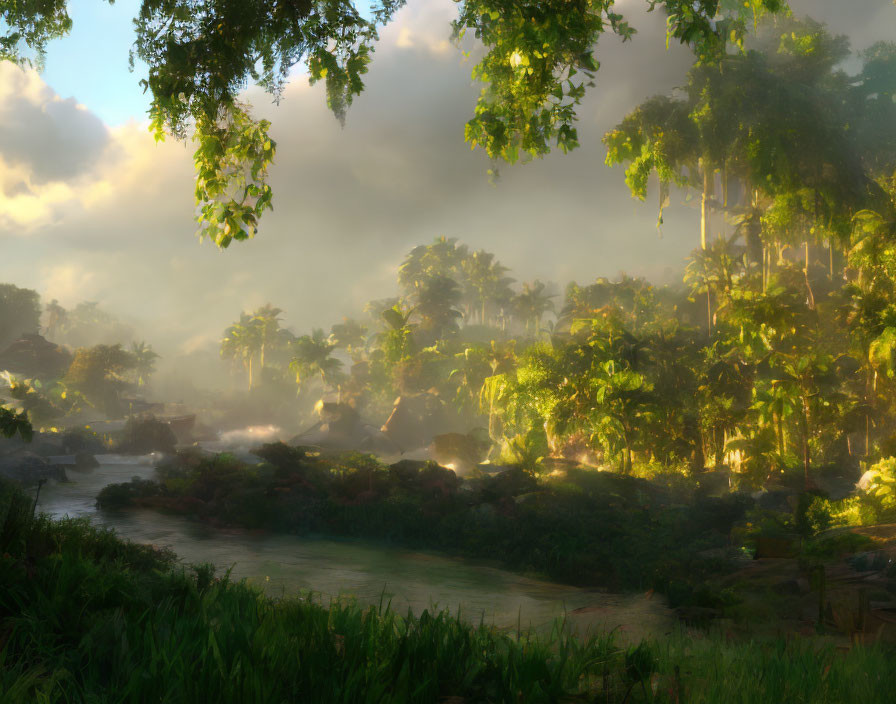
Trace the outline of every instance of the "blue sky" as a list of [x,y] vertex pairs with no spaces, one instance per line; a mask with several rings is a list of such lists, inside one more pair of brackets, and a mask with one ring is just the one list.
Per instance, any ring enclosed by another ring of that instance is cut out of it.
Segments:
[[117,0],[113,6],[99,0],[69,0],[69,13],[73,21],[73,28],[70,35],[50,43],[42,76],[45,82],[64,98],[74,97],[111,126],[133,119],[144,120],[149,104],[148,96],[143,93],[138,81],[146,75],[145,64],[138,64],[132,74],[129,70],[128,59],[134,36],[133,21],[139,10],[140,0]]

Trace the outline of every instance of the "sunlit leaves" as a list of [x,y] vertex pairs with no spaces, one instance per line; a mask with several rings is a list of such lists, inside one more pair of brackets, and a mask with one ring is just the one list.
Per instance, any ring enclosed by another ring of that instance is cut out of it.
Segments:
[[314,329],[311,335],[301,336],[294,340],[291,346],[293,357],[290,365],[300,389],[306,385],[310,379],[317,377],[325,387],[336,387],[342,380],[342,361],[331,356],[336,346],[329,341],[321,329]]
[[[45,56],[46,45],[49,41],[66,35],[73,25],[67,11],[67,0],[15,0],[0,3],[0,60],[9,60],[21,65],[41,65]],[[28,49],[34,54],[29,55]]]
[[[523,157],[542,156],[555,147],[565,152],[577,146],[576,112],[599,66],[595,51],[600,37],[608,31],[628,40],[634,31],[615,9],[615,0],[587,0],[571,3],[560,0],[466,0],[460,4],[460,15],[453,25],[458,39],[470,32],[484,43],[487,53],[473,70],[473,78],[486,84],[478,101],[474,118],[467,123],[465,137],[472,147],[482,146],[490,157],[512,163]],[[749,23],[787,8],[784,0],[750,0],[738,3],[715,0],[648,0],[651,9],[660,5],[668,14],[668,37],[692,47],[701,62],[719,61],[731,42],[741,47]]]
[[742,49],[747,30],[766,15],[784,12],[788,9],[786,0],[648,0],[651,11],[660,5],[666,12],[668,40],[676,39],[682,43],[692,47],[700,63],[712,63],[724,56],[730,43]]
[[263,213],[270,208],[272,195],[266,174],[276,152],[267,121],[252,119],[247,108],[238,102],[239,94],[252,80],[279,99],[292,67],[304,60],[308,66],[311,82],[324,80],[330,107],[339,119],[344,119],[346,108],[363,87],[361,77],[366,71],[378,27],[403,3],[385,0],[372,7],[372,19],[363,18],[352,3],[341,0],[282,2],[275,0],[144,0],[136,22],[137,36],[134,55],[149,64],[149,75],[143,86],[152,93],[151,120],[158,139],[169,133],[181,139],[192,133],[196,141],[196,194],[200,234],[222,247],[254,236]]
[[473,70],[473,78],[487,84],[478,101],[474,118],[467,123],[465,134],[472,147],[482,146],[490,157],[513,163],[523,155],[545,155],[553,146],[566,151],[578,145],[575,108],[584,96],[586,87],[599,65],[594,53],[597,41],[607,28],[627,38],[632,32],[620,15],[612,11],[614,0],[587,0],[572,4],[559,0],[527,0],[523,2],[504,0],[468,0],[461,3],[459,17],[454,24],[455,35],[459,38],[470,32],[486,46],[487,54]]
[[194,138],[198,146],[194,156],[196,175],[195,196],[199,211],[197,218],[200,225],[200,235],[211,238],[219,247],[225,248],[234,240],[239,241],[254,237],[259,219],[266,210],[271,208],[272,191],[267,181],[269,165],[273,162],[276,146],[268,135],[269,121],[253,121],[244,107],[234,104],[230,112],[214,123],[207,122],[203,117],[198,120]]
[[696,182],[695,174],[700,155],[697,128],[690,115],[690,106],[682,100],[659,96],[647,101],[624,119],[617,127],[606,134],[603,139],[607,152],[606,161],[608,165],[626,164],[626,182],[633,196],[645,200],[649,176],[655,173],[662,184],[672,184],[683,186]]
[[33,436],[33,429],[28,419],[27,414],[3,407],[0,407],[0,436],[7,438],[11,438],[18,434],[24,441],[30,441]]

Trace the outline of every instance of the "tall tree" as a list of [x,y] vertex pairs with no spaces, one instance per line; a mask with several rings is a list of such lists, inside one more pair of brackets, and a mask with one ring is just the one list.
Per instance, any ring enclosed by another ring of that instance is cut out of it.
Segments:
[[221,356],[241,365],[246,370],[248,387],[250,392],[254,385],[253,362],[261,347],[260,328],[254,324],[252,317],[246,313],[242,313],[239,321],[227,328],[221,341],[220,350]]
[[524,323],[526,332],[533,331],[536,336],[540,335],[542,319],[546,313],[555,311],[555,306],[553,301],[554,295],[548,293],[545,284],[538,280],[523,283],[521,292],[514,298],[514,307],[515,313]]

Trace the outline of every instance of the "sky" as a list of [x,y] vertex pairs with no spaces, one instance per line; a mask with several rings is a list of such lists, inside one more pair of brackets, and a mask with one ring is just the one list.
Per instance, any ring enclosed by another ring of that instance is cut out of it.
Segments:
[[[598,45],[599,77],[580,111],[580,150],[502,169],[498,182],[490,184],[488,160],[463,143],[463,125],[471,115],[479,88],[470,80],[471,65],[448,40],[456,4],[450,0],[412,0],[383,32],[362,95],[351,108],[343,129],[327,110],[321,87],[310,87],[298,71],[279,106],[257,88],[247,91],[256,115],[270,119],[279,152],[271,174],[275,211],[266,215],[256,239],[221,252],[197,239],[193,217],[191,149],[175,140],[156,145],[146,127],[147,101],[138,84],[145,67],[127,70],[136,0],[119,0],[111,7],[97,0],[70,0],[74,28],[70,36],[51,44],[42,74],[0,64],[0,281],[33,288],[67,306],[91,299],[135,325],[145,339],[171,355],[211,348],[240,312],[270,302],[286,311],[286,322],[297,334],[336,322],[345,314],[356,314],[367,300],[394,295],[396,268],[408,249],[442,235],[494,252],[519,280],[588,281],[624,271],[661,281],[673,278],[698,239],[696,209],[680,205],[667,212],[662,236],[656,231],[656,197],[642,203],[630,198],[621,171],[605,167],[601,136],[645,98],[681,85],[691,57],[682,47],[665,48],[663,16],[643,12],[644,0],[622,0],[618,5],[639,31],[630,44],[606,35]],[[896,9],[891,0],[793,0],[798,15],[808,13],[850,37],[858,49],[880,39],[896,39]]]

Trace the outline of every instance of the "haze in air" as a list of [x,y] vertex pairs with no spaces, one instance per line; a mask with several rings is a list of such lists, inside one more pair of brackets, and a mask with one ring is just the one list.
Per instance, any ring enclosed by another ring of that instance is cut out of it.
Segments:
[[632,0],[583,3],[418,0],[407,5],[201,1],[91,3],[60,0],[37,7],[0,2],[0,657],[0,701],[331,702],[886,702],[891,697],[896,636],[896,316],[896,6],[889,0],[759,0],[744,4]]

